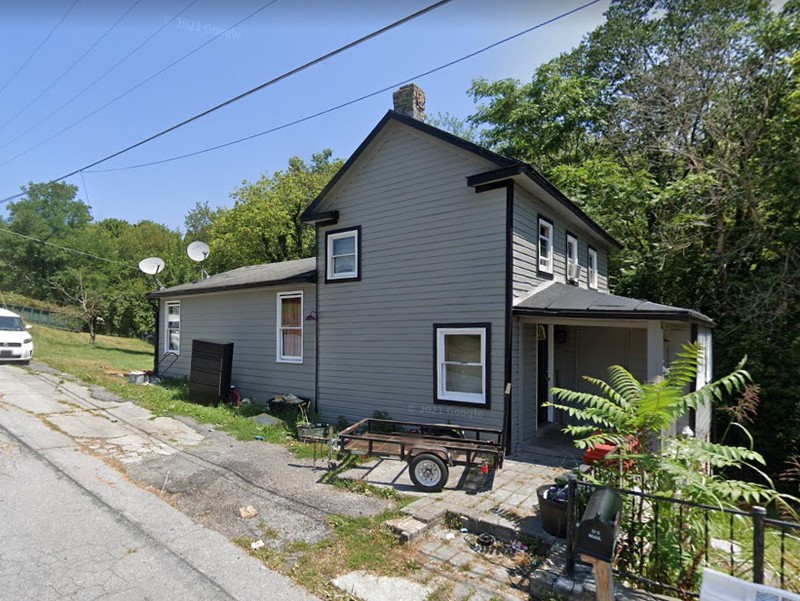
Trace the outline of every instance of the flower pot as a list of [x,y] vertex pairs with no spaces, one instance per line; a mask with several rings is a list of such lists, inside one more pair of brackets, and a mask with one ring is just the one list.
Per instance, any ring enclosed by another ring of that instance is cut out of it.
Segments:
[[541,520],[544,530],[550,534],[559,538],[566,538],[567,513],[567,502],[556,501],[545,498],[545,494],[552,485],[544,485],[537,488],[537,495]]

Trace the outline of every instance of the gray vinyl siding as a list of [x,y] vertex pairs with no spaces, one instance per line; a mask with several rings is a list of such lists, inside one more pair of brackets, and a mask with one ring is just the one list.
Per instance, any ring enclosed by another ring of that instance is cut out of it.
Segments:
[[[574,226],[567,226],[559,217],[559,213],[529,192],[515,185],[514,198],[513,252],[514,260],[514,270],[513,287],[515,297],[522,296],[540,284],[552,280],[560,282],[566,282],[566,236],[567,230],[578,239],[578,262],[582,267],[579,286],[588,287],[588,244],[592,246],[598,253],[598,291],[608,292],[608,248],[597,239],[590,240],[582,229]],[[553,223],[553,249],[554,253],[553,270],[553,278],[548,274],[538,274],[538,220],[540,216]]]
[[[319,412],[330,421],[342,416],[350,422],[371,416],[375,410],[387,412],[393,419],[470,424],[501,428],[503,411],[505,246],[505,189],[478,194],[466,185],[466,177],[491,167],[488,163],[399,124],[368,150],[356,173],[334,189],[318,210],[339,210],[338,224],[320,228],[318,238],[319,350]],[[434,324],[458,324],[490,323],[490,409],[471,405],[434,404]],[[359,226],[361,230],[360,281],[325,283],[325,232]]]
[[[316,354],[315,343],[316,322],[303,320],[303,364],[276,362],[277,336],[277,296],[278,292],[303,291],[303,318],[315,309],[314,284],[300,284],[257,289],[193,295],[180,298],[162,299],[160,308],[161,324],[159,347],[159,373],[163,376],[188,378],[190,371],[192,341],[196,339],[215,340],[234,343],[232,381],[243,396],[263,404],[276,395],[291,392],[303,398],[313,398]],[[164,354],[166,327],[166,302],[180,300],[181,307],[180,355]]]
[[514,265],[513,289],[515,297],[521,296],[542,283],[549,281],[549,278],[540,277],[538,273],[538,217],[544,207],[533,195],[515,185],[514,196],[513,250],[513,267]]
[[525,444],[531,442],[536,433],[537,425],[537,373],[538,369],[537,358],[537,324],[523,322],[520,318],[515,318],[514,335],[512,345],[512,388],[513,394],[511,430],[512,434],[512,442],[514,449],[518,449]]

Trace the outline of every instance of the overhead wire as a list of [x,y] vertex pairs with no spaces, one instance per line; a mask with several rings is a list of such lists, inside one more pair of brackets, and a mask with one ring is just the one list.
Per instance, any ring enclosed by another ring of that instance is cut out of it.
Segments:
[[10,163],[36,149],[83,122],[113,104],[194,54],[235,28],[258,14],[276,2],[278,0],[271,0],[248,15],[224,31],[216,35],[150,76],[109,101],[43,140],[29,147],[0,164],[0,168]]
[[80,97],[104,78],[114,71],[121,65],[158,35],[162,31],[174,22],[200,0],[191,0],[183,9],[172,18],[167,21],[137,46],[99,76],[43,118],[8,142],[0,148],[6,148],[35,129],[40,125],[49,119]]
[[131,6],[90,46],[64,71],[40,93],[32,100],[24,104],[22,109],[0,126],[0,130],[5,128],[23,114],[56,85],[93,50],[125,19],[142,0],[135,0]]
[[400,86],[422,78],[467,60],[503,44],[560,20],[601,1],[602,0],[591,0],[591,1],[540,23],[439,66],[412,76],[356,98],[295,120],[240,138],[196,151],[158,160],[132,165],[102,169],[87,169],[86,173],[103,173],[136,169],[163,164],[210,152],[257,138],[313,119],[333,112],[396,88]]
[[[452,1],[453,0],[440,0],[424,8],[342,46],[271,79],[231,98],[182,121],[123,149],[50,181],[55,182],[61,181],[141,146],[202,118],[307,69],[368,41],[384,33],[422,16]],[[0,204],[10,201],[23,196],[24,192],[0,200]]]
[[40,243],[66,251],[78,254],[103,261],[108,263],[121,265],[133,269],[138,269],[138,266],[136,266],[120,261],[103,257],[90,253],[61,245],[41,239],[14,231],[4,227],[0,227],[0,231],[32,241]]
[[61,25],[78,3],[80,0],[74,0],[74,1],[61,18],[18,69],[0,89],[1,94],[16,78],[33,59],[50,38]]

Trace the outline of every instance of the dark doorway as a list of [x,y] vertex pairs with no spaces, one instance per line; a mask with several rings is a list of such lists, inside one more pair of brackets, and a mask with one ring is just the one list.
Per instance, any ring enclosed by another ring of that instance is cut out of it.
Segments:
[[537,357],[537,429],[548,422],[548,408],[543,406],[548,401],[549,377],[548,366],[549,368],[548,341],[545,339],[538,340]]

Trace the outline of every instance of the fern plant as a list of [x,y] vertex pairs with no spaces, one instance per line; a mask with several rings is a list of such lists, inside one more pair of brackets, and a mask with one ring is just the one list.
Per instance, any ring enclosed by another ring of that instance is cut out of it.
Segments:
[[[765,462],[762,456],[751,448],[730,446],[682,435],[670,435],[672,426],[691,409],[699,409],[745,389],[751,379],[742,361],[733,372],[695,391],[689,391],[689,385],[695,381],[703,350],[699,343],[685,346],[664,376],[643,384],[620,365],[610,367],[608,382],[595,378],[583,377],[599,389],[597,394],[554,388],[553,395],[558,402],[548,404],[576,419],[578,423],[566,427],[565,432],[573,436],[578,449],[592,448],[601,443],[610,443],[617,446],[588,478],[599,484],[697,503],[732,508],[742,504],[767,504],[781,498],[761,469]],[[622,568],[655,581],[666,582],[683,589],[692,589],[697,583],[701,564],[707,550],[705,515],[687,506],[645,500],[641,497],[627,497],[625,501],[624,515],[631,517],[620,540],[618,562]],[[747,469],[753,470],[762,483],[725,478],[726,469],[741,472]],[[747,432],[743,424],[733,422],[732,426]]]

